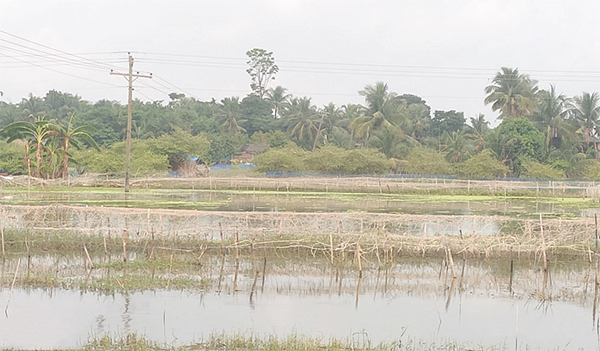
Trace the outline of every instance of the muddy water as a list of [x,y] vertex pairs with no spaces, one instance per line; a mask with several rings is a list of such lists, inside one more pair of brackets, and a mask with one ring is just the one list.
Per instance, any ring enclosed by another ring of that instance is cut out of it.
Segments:
[[377,213],[415,214],[432,215],[475,215],[521,217],[531,214],[543,213],[551,217],[592,217],[598,212],[591,200],[577,203],[566,201],[538,201],[534,198],[520,198],[504,199],[500,197],[474,197],[470,199],[464,197],[457,199],[450,196],[440,198],[434,201],[422,196],[377,194],[319,193],[268,193],[220,191],[160,190],[127,194],[120,192],[92,192],[88,190],[80,192],[36,192],[0,193],[0,203],[7,205],[44,205],[57,204],[143,208],[180,209],[190,209],[224,211],[336,212],[359,211]]
[[[510,293],[510,274],[506,262],[456,262],[458,277],[453,280],[449,267],[438,260],[396,262],[383,271],[367,265],[361,279],[348,261],[340,268],[330,268],[326,259],[291,258],[268,261],[264,285],[261,277],[254,283],[257,261],[247,258],[236,265],[232,257],[225,259],[217,256],[206,258],[202,274],[212,278],[211,285],[202,289],[187,291],[152,291],[106,294],[60,289],[15,289],[9,299],[10,272],[16,271],[15,262],[10,262],[4,273],[6,279],[0,294],[2,308],[9,302],[7,315],[0,317],[0,348],[60,348],[76,347],[95,335],[122,335],[128,332],[137,332],[159,342],[178,345],[197,342],[212,333],[252,333],[282,337],[294,333],[319,337],[350,338],[360,347],[364,343],[424,341],[428,342],[456,342],[463,345],[482,346],[504,345],[509,349],[560,349],[597,349],[599,345],[593,314],[593,267],[578,263],[567,264],[551,263],[551,279],[545,279],[536,262],[517,262]],[[51,260],[41,258],[32,260],[32,275],[48,266],[84,267],[83,258],[61,259],[58,266]],[[83,270],[79,278],[74,270],[61,268],[55,272],[56,279],[87,279]],[[105,269],[96,269],[92,275],[102,278]],[[26,264],[21,260],[21,275],[27,271]],[[191,273],[173,271],[173,276]],[[122,274],[113,270],[111,275]]]

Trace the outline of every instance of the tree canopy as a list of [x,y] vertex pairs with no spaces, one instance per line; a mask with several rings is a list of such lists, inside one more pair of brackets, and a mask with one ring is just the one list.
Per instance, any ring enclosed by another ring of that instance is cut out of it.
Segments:
[[[181,92],[169,92],[167,102],[133,100],[133,135],[139,158],[161,171],[175,171],[195,158],[207,164],[228,162],[248,144],[259,144],[272,148],[266,159],[261,155],[257,158],[258,170],[278,169],[341,173],[401,172],[423,174],[439,174],[466,177],[497,177],[508,176],[590,178],[599,157],[600,125],[600,95],[596,92],[585,92],[573,97],[564,96],[555,85],[541,90],[533,78],[515,68],[502,67],[483,90],[485,94],[484,103],[491,105],[501,123],[494,128],[490,127],[491,118],[482,114],[466,117],[462,111],[433,109],[420,97],[409,92],[396,92],[385,82],[379,81],[356,88],[356,92],[365,102],[337,105],[333,102],[317,107],[310,96],[294,96],[284,86],[268,87],[279,70],[271,52],[258,48],[247,51],[251,89],[247,95],[200,101]],[[29,95],[17,103],[0,102],[0,121],[1,135],[7,143],[0,144],[0,170],[42,177],[67,177],[72,165],[105,172],[119,172],[121,160],[108,161],[112,157],[118,157],[125,134],[127,107],[119,102],[104,100],[89,103],[77,94],[50,90],[43,96]],[[149,171],[148,166],[138,165],[140,172]],[[381,157],[392,161],[380,162]]]

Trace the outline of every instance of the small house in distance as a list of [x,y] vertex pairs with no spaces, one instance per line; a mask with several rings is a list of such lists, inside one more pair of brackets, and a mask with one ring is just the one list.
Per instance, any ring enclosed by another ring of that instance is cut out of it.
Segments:
[[240,154],[234,154],[232,158],[233,160],[237,160],[241,163],[252,163],[254,156],[269,148],[269,145],[263,144],[245,144],[242,148]]

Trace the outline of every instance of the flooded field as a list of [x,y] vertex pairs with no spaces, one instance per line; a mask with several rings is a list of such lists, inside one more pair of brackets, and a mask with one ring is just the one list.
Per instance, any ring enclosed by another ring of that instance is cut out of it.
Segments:
[[377,194],[361,193],[305,193],[242,190],[236,191],[224,190],[220,191],[200,190],[149,190],[126,194],[117,189],[97,190],[87,188],[80,191],[58,191],[6,192],[2,193],[1,203],[8,205],[42,205],[63,204],[75,206],[92,206],[192,210],[262,212],[356,212],[433,215],[467,215],[525,217],[540,213],[550,217],[592,217],[598,213],[598,201],[590,198],[574,197],[559,197],[553,198],[523,197],[444,195]]
[[456,345],[449,349],[568,350],[600,348],[597,310],[599,286],[597,200],[584,198],[423,195],[372,193],[305,193],[232,190],[145,190],[126,195],[109,189],[77,191],[11,191],[0,193],[0,228],[2,252],[0,298],[5,314],[0,319],[0,349],[79,348],[95,337],[106,335],[114,337],[136,333],[162,345],[204,349],[205,341],[217,335],[267,338],[299,335],[323,340],[346,340],[352,349],[367,349],[379,345],[398,350],[440,350],[442,345]]
[[[0,294],[3,302],[10,299],[0,324],[0,339],[3,347],[26,348],[69,348],[84,344],[92,335],[138,333],[169,345],[187,345],[200,342],[210,334],[226,332],[265,335],[289,335],[294,333],[326,338],[350,338],[359,345],[424,340],[431,342],[451,341],[462,344],[487,346],[504,345],[509,349],[550,349],[595,349],[599,346],[595,312],[597,297],[594,289],[595,267],[575,262],[551,264],[551,278],[545,277],[541,267],[533,260],[514,261],[512,275],[509,262],[456,260],[457,278],[452,278],[452,270],[444,260],[428,259],[397,259],[382,265],[366,262],[361,274],[353,260],[336,261],[333,267],[327,258],[299,256],[288,252],[289,258],[243,256],[237,261],[233,256],[206,255],[200,265],[174,265],[169,269],[158,269],[152,274],[174,280],[178,277],[196,275],[206,282],[179,289],[151,289],[123,291],[118,287],[113,291],[94,291],[91,286],[67,289],[59,283],[65,278],[75,287],[73,280],[101,281],[112,275],[126,284],[132,275],[149,273],[132,268],[102,267],[101,263],[112,258],[93,257],[99,266],[92,271],[85,270],[86,257],[35,257],[27,264],[25,259],[8,261],[3,271],[3,283],[9,283],[18,263],[20,276],[35,280],[47,270],[55,270],[54,281],[57,286],[27,287],[27,279],[21,282],[22,286],[12,292],[5,288]],[[175,257],[174,262],[185,262],[189,257]]]

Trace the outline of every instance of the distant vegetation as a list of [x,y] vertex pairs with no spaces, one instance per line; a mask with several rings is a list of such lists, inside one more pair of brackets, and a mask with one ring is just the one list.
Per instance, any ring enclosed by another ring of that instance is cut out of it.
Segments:
[[[271,147],[255,160],[258,171],[293,171],[344,174],[375,174],[390,173],[433,174],[480,178],[502,177],[599,179],[600,95],[596,92],[567,97],[559,93],[553,85],[544,90],[528,75],[511,68],[501,68],[485,91],[485,102],[498,112],[501,123],[493,129],[483,115],[465,117],[463,112],[434,110],[420,97],[408,93],[396,94],[383,81],[367,85],[357,93],[364,97],[364,105],[355,104],[315,106],[309,97],[291,96],[283,86],[268,87],[279,70],[271,53],[261,49],[255,49],[247,52],[252,92],[244,97],[229,97],[219,101],[200,101],[176,92],[169,94],[168,101],[143,102],[136,99],[133,104],[133,144],[132,173],[137,174],[164,173],[169,170],[176,171],[192,158],[210,164],[229,161],[246,144],[265,144]],[[124,144],[127,108],[118,102],[103,100],[94,103],[86,101],[77,95],[51,90],[44,97],[30,96],[17,103],[0,102],[0,125],[5,142],[0,142],[0,169],[12,173],[20,173],[49,178],[66,176],[70,164],[90,171],[119,173],[124,171]]]

